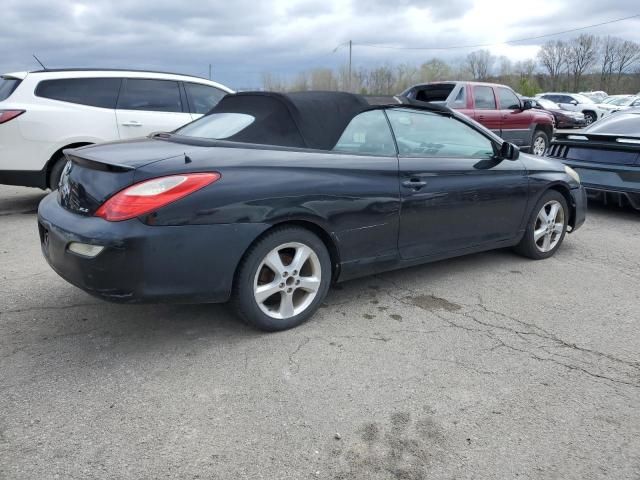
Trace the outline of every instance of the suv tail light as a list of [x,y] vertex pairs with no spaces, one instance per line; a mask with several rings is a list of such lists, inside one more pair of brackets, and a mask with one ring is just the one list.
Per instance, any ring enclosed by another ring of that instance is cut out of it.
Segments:
[[0,110],[0,124],[6,123],[7,122],[19,116],[24,113],[25,113],[25,110]]
[[222,176],[216,172],[208,173],[189,173],[155,178],[138,183],[124,189],[116,194],[99,207],[94,216],[103,218],[108,221],[121,221],[147,214],[178,200],[218,180]]

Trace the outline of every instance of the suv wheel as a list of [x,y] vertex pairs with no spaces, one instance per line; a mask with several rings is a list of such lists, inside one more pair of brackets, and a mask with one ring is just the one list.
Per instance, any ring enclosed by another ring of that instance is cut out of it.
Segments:
[[282,227],[273,230],[251,247],[242,260],[236,279],[232,301],[240,317],[253,326],[263,331],[277,331],[284,330],[297,326],[310,318],[319,307],[326,295],[331,282],[331,262],[329,254],[323,242],[315,235],[309,231],[298,227]]
[[49,189],[53,191],[57,190],[60,180],[63,171],[66,164],[66,159],[64,155],[59,155],[52,160],[52,167],[51,167],[47,184]]
[[585,120],[586,124],[589,125],[597,120],[595,113],[587,111],[588,112],[584,112]]

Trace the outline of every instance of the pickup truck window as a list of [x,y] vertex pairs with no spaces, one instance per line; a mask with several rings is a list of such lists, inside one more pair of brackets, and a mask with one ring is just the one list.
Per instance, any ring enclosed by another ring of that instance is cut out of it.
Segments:
[[475,103],[475,109],[496,110],[496,103],[492,87],[484,86],[474,86],[473,88]]
[[513,110],[520,109],[520,102],[516,95],[510,90],[506,88],[498,88],[498,95],[500,104],[500,108],[504,110],[509,109]]

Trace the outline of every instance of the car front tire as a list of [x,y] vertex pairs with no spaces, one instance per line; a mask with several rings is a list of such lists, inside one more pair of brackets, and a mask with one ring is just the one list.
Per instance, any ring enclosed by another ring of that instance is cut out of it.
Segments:
[[289,329],[297,326],[308,320],[317,310],[326,296],[331,282],[332,269],[330,256],[323,242],[313,233],[303,228],[292,226],[284,226],[271,230],[248,250],[240,264],[234,285],[232,303],[239,316],[247,323],[258,329],[271,332]]
[[535,260],[545,259],[553,256],[562,243],[568,226],[569,212],[566,200],[562,194],[554,190],[548,190],[540,199],[534,208],[528,221],[527,228],[522,239],[515,249],[519,254]]

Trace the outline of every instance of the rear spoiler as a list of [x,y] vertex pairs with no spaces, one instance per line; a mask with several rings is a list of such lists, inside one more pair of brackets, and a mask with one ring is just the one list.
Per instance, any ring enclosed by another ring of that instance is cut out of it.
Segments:
[[93,158],[89,155],[78,156],[75,149],[66,149],[62,152],[68,160],[78,165],[95,170],[114,172],[124,172],[136,169],[132,166],[110,162],[111,163],[104,163],[103,161]]

